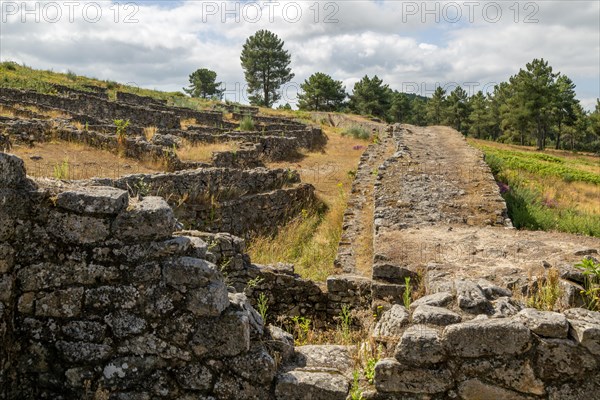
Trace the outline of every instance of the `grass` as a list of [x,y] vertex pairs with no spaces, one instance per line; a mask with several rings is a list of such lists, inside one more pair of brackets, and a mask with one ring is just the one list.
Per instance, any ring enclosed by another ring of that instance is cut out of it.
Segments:
[[468,140],[484,152],[486,161],[490,167],[497,181],[503,184],[501,191],[508,207],[509,216],[517,228],[534,230],[557,231],[600,237],[600,160],[596,157],[584,154],[576,154],[566,151],[552,151],[538,152],[526,147],[510,146],[479,140]]
[[[116,178],[127,174],[160,172],[162,168],[152,163],[141,162],[133,159],[119,157],[112,152],[89,147],[83,144],[57,140],[52,142],[38,143],[33,147],[18,145],[14,145],[11,152],[24,160],[28,176],[36,177],[56,177],[55,166],[63,169],[60,173],[61,179],[87,179],[95,177],[103,177]],[[63,163],[68,157],[68,175],[64,177]]]
[[193,144],[186,142],[180,147],[176,151],[177,156],[183,161],[211,162],[213,152],[228,151],[234,151],[239,148],[239,143],[231,141],[230,142],[216,143],[201,143]]
[[113,81],[96,79],[78,75],[72,71],[67,71],[63,73],[50,70],[38,70],[10,61],[0,62],[0,87],[31,90],[49,94],[56,94],[56,89],[52,86],[56,84],[66,86],[74,89],[92,92],[87,86],[94,86],[108,90],[109,99],[115,99],[117,91],[164,100],[170,105],[190,108],[198,110],[210,108],[219,102],[188,97],[180,92],[165,92],[121,84]]
[[547,271],[547,276],[543,278],[539,278],[529,286],[533,287],[533,289],[529,294],[526,302],[528,307],[532,307],[544,311],[549,311],[558,310],[560,307],[559,301],[562,295],[562,290],[560,286],[560,273],[557,269],[553,268]]
[[153,138],[156,134],[158,129],[154,126],[144,127],[143,131],[145,139],[149,142],[151,142]]
[[368,130],[361,126],[357,125],[348,128],[343,131],[342,134],[344,136],[350,136],[356,139],[368,140],[371,136],[371,134]]
[[580,292],[587,308],[593,311],[600,311],[600,263],[596,262],[590,258],[584,258],[581,262],[575,265],[575,267],[581,270],[585,277],[584,289]]
[[302,181],[314,185],[317,194],[327,208],[316,210],[307,210],[278,231],[277,235],[258,237],[249,242],[248,251],[253,261],[260,264],[270,264],[278,262],[293,263],[301,276],[317,281],[323,281],[334,272],[334,264],[342,229],[343,215],[346,209],[346,204],[353,178],[347,171],[356,170],[362,150],[353,150],[359,144],[364,145],[364,141],[342,136],[339,129],[324,125],[324,130],[329,138],[328,144],[323,151],[305,152],[302,160],[297,163],[276,162],[268,164],[272,168],[293,168],[299,171]]
[[251,116],[246,115],[241,119],[239,127],[240,131],[253,131],[256,129],[255,124]]

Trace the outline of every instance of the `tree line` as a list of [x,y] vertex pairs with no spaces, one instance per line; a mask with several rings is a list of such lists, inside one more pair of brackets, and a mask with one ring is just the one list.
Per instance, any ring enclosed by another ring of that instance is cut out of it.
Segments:
[[[562,148],[600,152],[600,100],[598,100],[594,111],[590,113],[584,110],[575,94],[575,85],[569,77],[556,71],[543,59],[534,59],[507,81],[496,85],[491,93],[478,92],[470,96],[460,85],[448,93],[441,87],[437,87],[430,98],[393,90],[376,75],[372,77],[365,76],[354,85],[351,93],[347,93],[343,83],[322,72],[315,72],[300,85],[302,91],[298,96],[298,109],[310,111],[352,112],[393,123],[397,122],[418,125],[450,125],[467,136],[524,145],[536,145],[539,150],[551,145],[558,149]],[[246,40],[240,58],[252,105],[272,107],[280,98],[279,88],[295,77],[290,68],[291,57],[280,37],[267,30],[260,30]],[[189,75],[190,87],[183,90],[193,97],[222,99],[223,91],[214,71],[202,68]],[[281,108],[291,108],[287,104]]]

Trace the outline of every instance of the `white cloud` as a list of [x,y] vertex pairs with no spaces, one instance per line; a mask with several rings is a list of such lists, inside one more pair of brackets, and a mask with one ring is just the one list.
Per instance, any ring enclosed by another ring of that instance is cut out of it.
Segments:
[[[137,2],[139,9],[119,9],[118,22],[114,22],[116,6],[108,2],[96,3],[102,5],[102,17],[94,24],[82,18],[83,1],[75,11],[74,23],[67,19],[65,3],[59,2],[63,10],[63,17],[56,23],[35,22],[34,16],[5,7],[22,3],[4,1],[0,40],[0,59],[10,59],[40,68],[61,71],[71,70],[100,78],[136,83],[144,87],[178,91],[187,84],[187,75],[197,68],[206,67],[217,71],[218,79],[227,83],[228,89],[244,83],[239,55],[245,39],[259,29],[270,29],[282,38],[291,54],[296,86],[314,72],[325,72],[344,82],[348,91],[363,76],[376,74],[393,88],[401,90],[418,88],[425,94],[432,91],[436,84],[458,83],[473,86],[505,80],[534,58],[545,58],[557,70],[570,76],[578,85],[577,90],[585,105],[593,104],[600,91],[600,3],[585,1],[520,2],[516,8],[513,2],[479,2],[475,8],[463,2],[428,2],[424,9],[421,1],[283,2],[271,10],[262,2],[261,18],[253,24],[248,18],[256,18],[256,7],[245,2],[209,2],[191,1],[176,3]],[[123,19],[129,15],[138,23],[125,23]],[[524,23],[527,16],[538,23]],[[501,4],[502,10],[497,14],[495,4]],[[239,17],[227,11],[237,9]],[[299,4],[303,14],[296,14]],[[35,3],[28,2],[29,10]]]

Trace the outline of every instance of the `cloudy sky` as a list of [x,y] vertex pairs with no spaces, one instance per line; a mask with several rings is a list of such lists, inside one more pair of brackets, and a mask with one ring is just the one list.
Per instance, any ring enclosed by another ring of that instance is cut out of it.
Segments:
[[17,61],[33,67],[63,72],[70,70],[78,74],[163,90],[178,90],[187,85],[188,75],[196,69],[204,67],[215,70],[226,86],[226,99],[246,102],[243,74],[239,59],[242,46],[247,37],[260,29],[269,29],[285,41],[285,47],[292,55],[292,69],[296,76],[284,91],[283,102],[294,103],[299,84],[314,72],[324,72],[345,83],[348,93],[361,77],[376,74],[394,89],[430,96],[437,84],[451,90],[459,84],[471,92],[488,88],[514,74],[533,58],[544,58],[558,71],[571,77],[577,85],[578,96],[586,108],[591,109],[600,95],[600,1],[426,1],[282,1],[275,1],[139,1],[127,2],[95,1],[37,2],[1,1],[0,42],[0,59]]

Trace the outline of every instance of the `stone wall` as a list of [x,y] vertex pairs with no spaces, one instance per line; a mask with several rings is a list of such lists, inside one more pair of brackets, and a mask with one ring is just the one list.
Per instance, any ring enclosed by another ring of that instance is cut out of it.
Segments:
[[89,116],[98,119],[111,122],[117,119],[130,120],[132,124],[138,125],[143,127],[150,126],[155,126],[159,128],[180,128],[180,117],[169,111],[162,111],[121,103],[112,102],[93,95],[87,95],[79,94],[75,98],[49,95],[30,91],[26,91],[3,88],[0,88],[0,96],[3,102],[29,102]]
[[317,201],[312,185],[300,184],[299,175],[294,171],[279,169],[272,170],[260,169],[247,170],[220,168],[205,168],[191,171],[183,171],[173,174],[143,174],[131,175],[117,180],[107,179],[97,179],[92,182],[96,184],[108,185],[130,190],[134,193],[141,191],[146,194],[164,197],[174,207],[176,216],[187,228],[211,232],[226,232],[245,237],[258,233],[266,233],[271,232],[300,213],[302,209],[313,207]]
[[456,280],[452,291],[443,291],[417,299],[407,311],[402,305],[395,305],[381,317],[373,332],[374,340],[386,346],[391,357],[378,362],[375,368],[375,390],[367,395],[366,399],[391,399],[424,396],[431,399],[457,398],[466,400],[485,399],[580,399],[594,397],[600,388],[600,313],[578,308],[569,309],[561,313],[524,308],[521,303],[513,299],[510,292],[485,281]]
[[116,100],[120,102],[143,106],[147,107],[158,106],[166,106],[166,100],[155,99],[155,98],[145,96],[141,96],[130,93],[124,92],[116,92]]
[[243,295],[229,291],[206,243],[198,237],[172,236],[175,223],[173,212],[161,198],[149,197],[138,200],[129,197],[126,191],[108,187],[40,186],[26,178],[22,160],[0,152],[0,288],[0,399],[151,399],[155,398],[176,399],[209,398],[229,399],[272,398],[271,384],[277,372],[276,360],[286,360],[282,353],[293,351],[293,344],[276,328],[265,329],[261,318],[250,306]]
[[252,264],[246,252],[245,241],[238,237],[225,233],[216,234],[196,231],[183,231],[182,235],[199,237],[208,244],[211,253],[214,257],[213,262],[219,266],[225,277],[227,284],[246,294],[254,306],[261,294],[267,297],[269,307],[268,320],[273,323],[299,316],[310,318],[314,327],[318,328],[331,327],[337,324],[342,307],[346,306],[352,309],[369,309],[371,304],[370,287],[370,280],[364,277],[349,275],[330,276],[325,284],[315,282],[301,277],[294,272],[294,266],[289,264],[263,265]]

